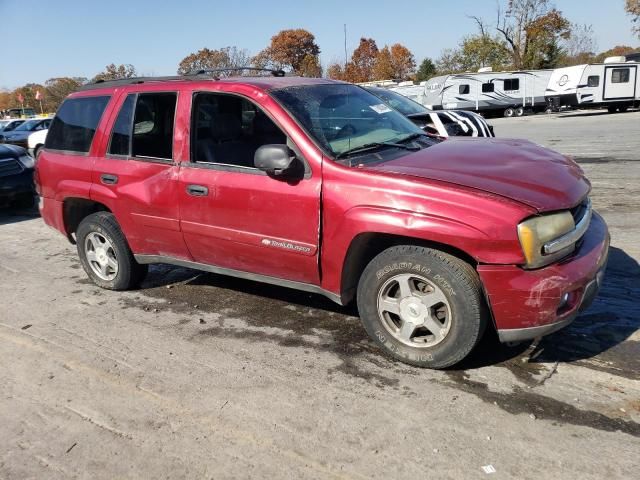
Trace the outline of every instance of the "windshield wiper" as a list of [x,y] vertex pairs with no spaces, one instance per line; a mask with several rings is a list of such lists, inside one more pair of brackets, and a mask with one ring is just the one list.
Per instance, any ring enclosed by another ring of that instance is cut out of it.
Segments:
[[[407,145],[399,143],[387,142],[373,142],[360,146],[345,150],[336,155],[337,160],[353,154],[362,153],[368,151],[377,149],[385,146],[398,148],[408,150],[415,151],[420,150],[420,147],[412,145]],[[405,141],[406,139],[401,140]]]
[[400,143],[401,142],[405,142],[416,139],[420,137],[428,136],[424,133],[414,133],[409,135],[397,141]]

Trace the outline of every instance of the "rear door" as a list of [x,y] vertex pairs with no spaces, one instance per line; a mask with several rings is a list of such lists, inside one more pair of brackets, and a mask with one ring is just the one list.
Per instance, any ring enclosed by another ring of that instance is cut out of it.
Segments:
[[[257,99],[244,96],[203,91],[194,93],[190,141],[191,145],[190,160],[182,163],[179,192],[181,218],[180,222],[186,243],[195,261],[222,268],[319,285],[318,253],[320,218],[320,172],[312,173],[308,164],[304,177],[289,180],[272,177],[254,167],[253,163],[254,153],[261,145],[286,143],[295,150],[295,146],[266,109],[260,106]],[[304,162],[298,150],[298,158]]]
[[140,254],[168,256],[183,259],[190,258],[179,227],[178,214],[178,167],[174,159],[174,126],[178,94],[176,91],[154,91],[122,94],[109,127],[109,134],[105,137],[101,155],[95,160],[91,198],[107,205],[117,218],[134,253]]
[[636,91],[637,66],[629,65],[622,66],[605,66],[605,78],[603,96],[603,100],[615,100],[634,99]]

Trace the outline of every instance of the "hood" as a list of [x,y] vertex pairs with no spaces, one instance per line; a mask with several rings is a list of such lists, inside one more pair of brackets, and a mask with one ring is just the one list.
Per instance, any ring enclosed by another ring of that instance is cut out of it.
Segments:
[[10,159],[14,159],[27,154],[26,150],[21,147],[9,144],[0,144],[0,160]]
[[590,189],[590,185],[577,163],[558,153],[526,140],[454,137],[412,154],[364,168],[408,175],[442,181],[473,188],[515,200],[534,208],[541,212],[571,208],[578,204]]

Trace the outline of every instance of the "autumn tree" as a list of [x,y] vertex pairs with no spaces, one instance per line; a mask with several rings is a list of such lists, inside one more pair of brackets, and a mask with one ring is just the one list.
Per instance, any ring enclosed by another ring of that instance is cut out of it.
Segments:
[[[180,75],[184,75],[201,70],[214,69],[230,69],[250,66],[250,56],[247,50],[239,49],[235,47],[227,47],[212,50],[207,48],[204,48],[194,53],[189,54],[180,61],[177,72]],[[234,74],[232,71],[220,72],[220,76],[226,76]]]
[[252,61],[256,67],[282,69],[288,70],[298,75],[317,76],[321,72],[319,59],[320,49],[315,40],[315,36],[306,30],[302,29],[293,29],[289,30],[283,30],[271,38],[270,45],[257,54]]
[[390,48],[391,58],[394,71],[394,78],[399,79],[406,79],[414,73],[416,65],[414,56],[409,49],[400,43],[395,43]]
[[105,81],[137,77],[137,72],[134,66],[130,64],[124,64],[116,65],[112,63],[106,66],[104,71],[96,75],[92,80],[93,83],[99,80]]
[[450,48],[446,48],[441,51],[440,57],[436,60],[436,68],[439,74],[447,74],[463,72],[464,70],[462,63],[461,53],[459,49]]
[[391,51],[389,47],[386,46],[379,50],[375,58],[372,70],[372,79],[376,80],[391,79],[397,78]]
[[640,0],[625,0],[625,10],[632,18],[632,22],[634,23],[633,30],[640,38]]
[[435,64],[430,58],[425,58],[421,63],[419,67],[415,76],[415,80],[419,82],[427,80],[436,75],[437,72]]
[[67,96],[80,88],[88,79],[81,77],[59,77],[48,79],[45,83],[45,89],[43,102],[47,111],[55,111]]
[[545,53],[554,43],[562,39],[568,39],[571,32],[571,24],[559,11],[552,7],[551,0],[508,0],[506,9],[498,8],[498,20],[496,28],[506,43],[510,53],[514,69],[525,69],[538,68],[545,58]]
[[379,51],[375,40],[362,37],[358,46],[354,51],[346,67],[346,74],[348,81],[356,83],[374,80],[374,68]]
[[620,56],[625,56],[632,53],[636,53],[640,49],[636,49],[630,46],[623,45],[619,45],[600,53],[595,57],[594,62],[603,62],[607,57]]
[[333,62],[326,68],[326,76],[331,79],[338,80],[344,80],[345,70],[344,66],[337,62]]

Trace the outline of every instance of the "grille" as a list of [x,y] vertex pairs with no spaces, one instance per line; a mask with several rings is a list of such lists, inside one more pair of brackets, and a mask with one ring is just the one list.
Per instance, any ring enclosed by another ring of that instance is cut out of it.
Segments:
[[4,177],[21,173],[23,169],[19,161],[14,159],[10,159],[6,160],[0,160],[0,177]]

